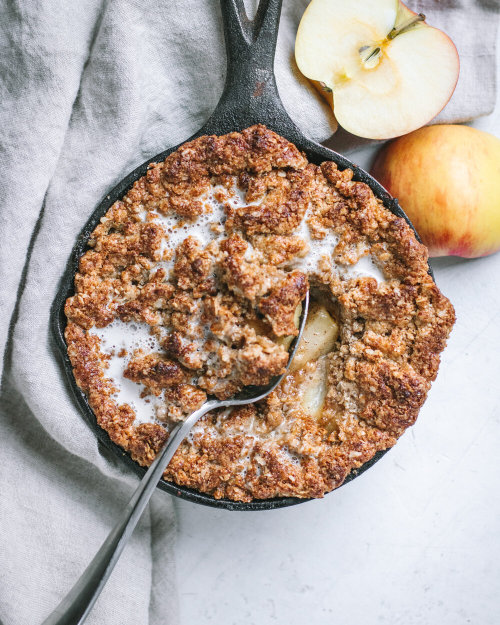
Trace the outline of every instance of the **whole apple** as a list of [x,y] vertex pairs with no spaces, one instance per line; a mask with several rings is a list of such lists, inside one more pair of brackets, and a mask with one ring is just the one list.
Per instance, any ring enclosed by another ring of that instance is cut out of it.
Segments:
[[423,242],[429,249],[429,256],[459,256],[469,258],[485,256],[500,250],[500,139],[477,129],[460,125],[436,125],[420,129],[387,144],[378,155],[372,169],[372,174],[394,197],[398,198],[402,207],[414,225]]

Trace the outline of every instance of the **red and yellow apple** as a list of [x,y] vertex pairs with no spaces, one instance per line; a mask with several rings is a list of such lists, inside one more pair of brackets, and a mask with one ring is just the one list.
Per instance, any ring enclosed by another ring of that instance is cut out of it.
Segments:
[[297,34],[295,48],[296,61],[301,72],[323,91],[331,102],[337,122],[346,130],[358,136],[374,139],[388,139],[405,134],[426,124],[444,107],[453,93],[459,75],[459,57],[453,42],[441,31],[424,23],[425,16],[415,14],[398,0],[312,0],[302,17]]
[[415,227],[423,242],[429,249],[430,257],[452,255],[470,258],[485,256],[500,250],[500,139],[477,129],[460,125],[436,125],[420,129],[406,136],[397,139],[386,145],[377,157],[371,173],[397,199]]

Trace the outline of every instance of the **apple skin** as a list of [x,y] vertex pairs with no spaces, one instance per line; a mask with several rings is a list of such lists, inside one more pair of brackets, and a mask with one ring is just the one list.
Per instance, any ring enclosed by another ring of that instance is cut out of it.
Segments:
[[429,251],[430,257],[445,256],[458,256],[468,258],[485,256],[500,250],[500,139],[477,129],[460,125],[435,125],[419,129],[387,144],[378,155],[371,170],[372,175],[399,201]]

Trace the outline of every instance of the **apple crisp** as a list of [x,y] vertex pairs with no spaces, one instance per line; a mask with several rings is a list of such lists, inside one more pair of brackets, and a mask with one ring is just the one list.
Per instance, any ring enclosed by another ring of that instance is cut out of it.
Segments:
[[428,274],[427,253],[405,221],[386,209],[366,184],[352,180],[352,170],[340,171],[333,162],[312,165],[294,145],[261,125],[220,137],[204,136],[185,144],[160,163],[154,163],[121,200],[114,203],[93,232],[75,278],[75,294],[66,301],[66,340],[77,383],[86,394],[100,426],[141,465],[149,465],[175,425],[210,397],[229,398],[247,385],[264,384],[286,368],[290,338],[297,334],[297,314],[308,287],[313,299],[303,338],[289,372],[275,392],[256,405],[213,411],[200,420],[175,455],[164,475],[166,479],[221,498],[243,501],[281,496],[320,497],[341,484],[346,476],[396,440],[415,420],[438,369],[440,355],[454,322],[454,310]]

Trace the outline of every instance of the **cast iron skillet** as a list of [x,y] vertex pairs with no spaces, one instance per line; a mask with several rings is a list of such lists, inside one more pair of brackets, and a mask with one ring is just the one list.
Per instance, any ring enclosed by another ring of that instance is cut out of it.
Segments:
[[[395,199],[371,176],[341,155],[320,145],[304,136],[287,114],[278,94],[273,67],[282,0],[261,0],[254,21],[248,20],[242,0],[221,0],[227,60],[227,75],[223,94],[213,114],[202,128],[186,141],[202,135],[212,134],[219,135],[242,130],[256,123],[264,124],[296,145],[315,165],[325,161],[334,161],[341,170],[348,168],[353,170],[355,180],[366,183],[389,210],[403,219],[415,230]],[[101,218],[115,201],[121,199],[132,186],[135,181],[146,173],[149,163],[162,161],[178,148],[179,144],[151,158],[128,175],[105,197],[92,214],[79,235],[69,260],[51,309],[51,328],[62,359],[62,364],[77,402],[98,439],[141,477],[145,470],[135,462],[119,447],[111,441],[107,433],[98,425],[84,393],[76,385],[64,338],[65,321],[64,306],[66,299],[74,293],[74,279],[79,259],[86,250],[89,237]],[[268,510],[302,503],[308,499],[285,497],[242,503],[214,497],[161,479],[159,487],[171,494],[196,503],[233,510]],[[378,452],[370,461],[348,475],[344,483],[349,482],[377,462],[387,450]]]

